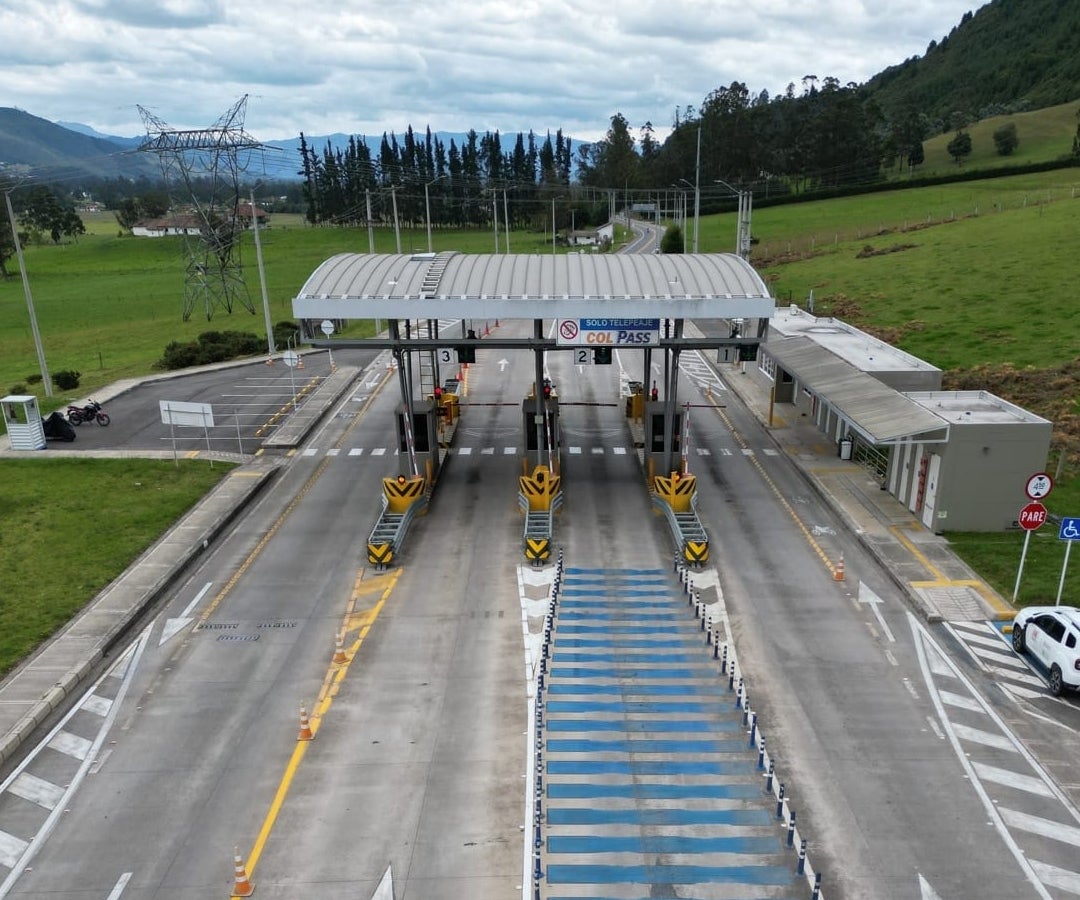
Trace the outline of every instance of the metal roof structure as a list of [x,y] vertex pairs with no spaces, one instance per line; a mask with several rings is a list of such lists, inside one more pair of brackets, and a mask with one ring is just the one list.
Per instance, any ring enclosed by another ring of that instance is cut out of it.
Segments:
[[849,422],[852,428],[873,444],[881,445],[894,443],[907,438],[944,441],[948,439],[949,423],[916,401],[884,384],[871,375],[865,373],[807,337],[794,337],[768,342],[762,349],[804,386],[830,405]]
[[514,318],[768,318],[776,307],[766,284],[748,262],[734,254],[602,254],[598,253],[540,254],[462,254],[451,252],[409,254],[338,254],[326,260],[311,274],[293,301],[294,316],[305,319]]

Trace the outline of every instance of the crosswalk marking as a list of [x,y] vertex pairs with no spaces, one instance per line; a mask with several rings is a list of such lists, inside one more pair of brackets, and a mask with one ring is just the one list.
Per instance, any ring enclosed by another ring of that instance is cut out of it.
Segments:
[[981,706],[973,698],[940,689],[939,694],[944,702],[952,706],[975,711],[981,711]]
[[98,695],[94,695],[86,699],[83,705],[83,709],[87,711],[103,717],[107,715],[112,707],[112,700]]
[[[366,456],[373,457],[381,457],[395,454],[394,449],[385,447],[353,447],[349,449],[308,447],[296,452],[305,457],[314,457],[322,454],[328,457],[348,456],[354,458]],[[772,448],[741,448],[737,450],[727,447],[713,448],[698,446],[693,449],[697,456],[705,458],[715,454],[730,457],[737,453],[748,458],[760,455],[774,457],[779,455],[779,451]],[[506,456],[512,456],[522,452],[518,445],[483,446],[457,446],[447,450],[451,455],[466,456],[476,454],[489,456],[500,454]],[[587,448],[579,445],[567,446],[565,452],[572,456],[587,454],[601,456],[609,453],[613,455],[624,456],[632,453],[634,449],[619,445],[612,446],[594,445]],[[991,643],[995,640],[990,638]]]
[[14,867],[30,843],[5,832],[0,831],[0,864],[10,868]]
[[1080,895],[1080,874],[1051,865],[1034,860],[1029,861],[1038,878],[1046,885],[1064,890],[1074,894]]

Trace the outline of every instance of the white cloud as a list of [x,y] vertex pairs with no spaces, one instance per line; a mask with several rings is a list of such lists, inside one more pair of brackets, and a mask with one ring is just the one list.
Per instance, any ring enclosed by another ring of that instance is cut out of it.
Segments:
[[976,3],[971,0],[758,0],[753,4],[731,0],[639,0],[632,4],[580,4],[564,0],[472,0],[423,0],[403,6],[379,0],[347,0],[309,7],[287,0],[28,0],[0,9],[0,33],[5,34],[5,59],[0,68],[0,102],[49,119],[83,122],[107,134],[138,135],[144,130],[136,108],[141,104],[175,127],[209,126],[242,95],[248,94],[247,131],[264,140],[341,131],[378,137],[385,131],[431,127],[436,130],[562,131],[579,139],[602,137],[614,112],[621,112],[635,129],[650,120],[661,135],[670,127],[676,108],[698,105],[714,89],[740,80],[753,92],[777,93],[809,74],[857,83],[918,53],[949,32]]

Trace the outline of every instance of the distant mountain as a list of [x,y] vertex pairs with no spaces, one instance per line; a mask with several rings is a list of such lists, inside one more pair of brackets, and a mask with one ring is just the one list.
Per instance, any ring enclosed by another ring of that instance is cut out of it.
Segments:
[[60,180],[78,176],[114,178],[147,176],[160,171],[156,160],[133,152],[132,148],[102,137],[82,134],[14,108],[0,108],[0,170],[18,174],[30,172],[46,180]]
[[94,138],[107,141],[129,149],[136,149],[145,139],[145,134],[137,137],[125,137],[103,134],[89,126],[79,123],[59,121],[54,123],[65,129]]

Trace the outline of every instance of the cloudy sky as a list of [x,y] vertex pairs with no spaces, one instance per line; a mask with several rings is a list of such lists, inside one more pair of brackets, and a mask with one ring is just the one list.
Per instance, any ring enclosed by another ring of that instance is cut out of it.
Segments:
[[860,83],[884,68],[924,52],[929,41],[942,39],[979,0],[630,0],[408,0],[70,0],[23,0],[2,3],[0,25],[5,50],[0,61],[0,103],[50,120],[83,123],[109,135],[136,136],[146,133],[138,105],[175,128],[207,127],[247,94],[246,131],[261,141],[340,132],[376,137],[411,126],[439,131],[562,131],[580,141],[602,137],[614,113],[621,112],[635,130],[650,120],[661,137],[670,128],[676,107],[697,106],[710,91],[738,79],[754,94],[764,89],[774,95],[809,74]]

